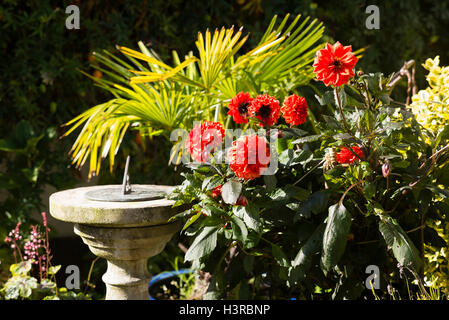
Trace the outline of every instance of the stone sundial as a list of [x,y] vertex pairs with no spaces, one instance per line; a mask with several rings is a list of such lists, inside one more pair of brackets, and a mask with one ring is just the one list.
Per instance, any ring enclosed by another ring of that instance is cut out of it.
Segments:
[[49,200],[50,213],[54,218],[67,222],[74,223],[74,232],[81,237],[83,241],[95,255],[106,259],[108,263],[107,271],[102,278],[106,285],[106,300],[132,299],[130,300],[148,300],[148,283],[151,278],[148,272],[147,259],[161,252],[174,233],[180,229],[178,222],[168,223],[168,219],[185,208],[173,208],[174,201],[166,199],[167,194],[175,187],[159,185],[130,185],[128,172],[130,160],[128,156],[126,163],[123,181],[123,185],[112,185],[84,187],[57,192],[51,195]]

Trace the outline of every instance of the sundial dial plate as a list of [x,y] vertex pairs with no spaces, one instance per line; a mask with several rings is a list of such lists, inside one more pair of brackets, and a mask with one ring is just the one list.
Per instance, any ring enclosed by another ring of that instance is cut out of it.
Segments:
[[166,193],[161,191],[156,191],[142,186],[134,185],[129,193],[123,194],[123,190],[122,186],[112,187],[107,187],[93,190],[86,192],[85,197],[90,200],[96,201],[115,202],[124,202],[147,201],[161,199],[166,197]]

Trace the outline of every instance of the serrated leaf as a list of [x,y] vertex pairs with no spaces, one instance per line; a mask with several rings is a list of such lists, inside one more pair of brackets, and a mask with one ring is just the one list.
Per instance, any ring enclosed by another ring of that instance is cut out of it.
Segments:
[[382,217],[379,221],[379,230],[381,233],[387,244],[391,249],[396,259],[401,265],[409,268],[414,271],[418,273],[422,266],[422,263],[419,252],[416,248],[413,243],[401,227],[396,220],[390,217]]
[[182,229],[183,232],[186,229],[197,220],[198,220],[198,219],[202,214],[202,212],[200,211],[198,212],[187,220],[187,221],[184,225]]
[[202,190],[204,191],[208,191],[213,189],[217,187],[223,183],[223,178],[220,176],[216,175],[214,176],[210,176],[204,179],[202,185]]
[[217,239],[218,227],[204,227],[202,231],[198,234],[192,244],[189,248],[185,255],[185,261],[192,261],[200,258],[210,253],[215,249],[217,243]]
[[258,210],[254,205],[248,204],[247,206],[243,206],[235,207],[234,211],[235,215],[243,220],[248,228],[255,230],[256,232],[260,232],[261,223]]

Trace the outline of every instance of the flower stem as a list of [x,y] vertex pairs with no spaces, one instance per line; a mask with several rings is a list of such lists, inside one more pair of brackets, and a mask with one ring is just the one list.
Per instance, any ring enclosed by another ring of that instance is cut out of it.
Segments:
[[343,124],[347,132],[353,135],[353,134],[348,125],[343,111],[339,94],[339,87],[335,87],[334,89],[335,97],[342,119]]
[[324,163],[325,161],[325,159],[324,159],[321,161],[312,168],[306,173],[298,180],[292,185],[294,186],[296,185],[301,181],[307,176],[320,165]]

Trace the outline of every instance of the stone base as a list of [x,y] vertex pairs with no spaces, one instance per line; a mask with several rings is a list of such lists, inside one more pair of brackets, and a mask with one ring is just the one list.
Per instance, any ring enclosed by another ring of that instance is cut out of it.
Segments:
[[175,223],[153,226],[120,228],[75,224],[74,228],[74,232],[81,237],[84,243],[88,245],[90,249],[95,255],[106,259],[108,264],[107,271],[102,278],[106,285],[107,289],[106,300],[148,300],[148,283],[151,278],[147,268],[147,259],[160,253],[171,238],[173,234],[179,230],[179,223]]

